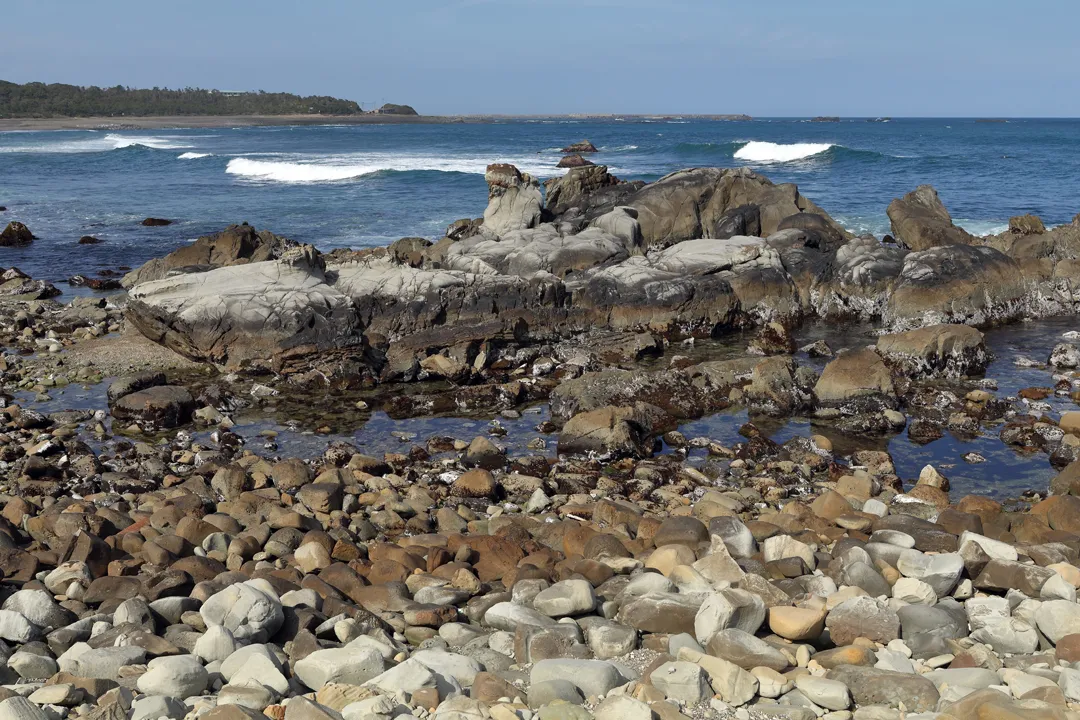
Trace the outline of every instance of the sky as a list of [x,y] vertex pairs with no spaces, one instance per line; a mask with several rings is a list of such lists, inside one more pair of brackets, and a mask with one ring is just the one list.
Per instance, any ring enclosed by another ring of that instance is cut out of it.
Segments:
[[277,91],[345,97],[371,107],[386,102],[411,104],[422,114],[745,113],[757,116],[948,116],[1080,117],[1080,42],[1076,41],[1080,4],[1074,0],[914,0],[756,0],[367,0],[225,0],[152,3],[123,0],[3,0],[4,41],[0,45],[0,79],[107,86],[182,87]]

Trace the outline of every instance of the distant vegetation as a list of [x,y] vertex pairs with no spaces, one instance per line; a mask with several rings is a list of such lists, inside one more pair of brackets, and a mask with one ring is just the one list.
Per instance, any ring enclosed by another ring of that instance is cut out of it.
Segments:
[[227,92],[194,88],[175,90],[156,88],[151,89],[84,87],[62,84],[27,83],[21,85],[0,80],[0,118],[90,117],[95,116],[122,117],[196,115],[265,115],[310,114],[345,115],[363,114],[363,110],[356,102],[325,96],[304,97],[286,93],[246,92]]

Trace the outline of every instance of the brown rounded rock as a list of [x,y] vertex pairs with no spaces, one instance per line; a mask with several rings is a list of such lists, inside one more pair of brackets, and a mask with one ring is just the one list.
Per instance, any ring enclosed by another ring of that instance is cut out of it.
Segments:
[[776,606],[769,609],[768,618],[769,626],[773,633],[789,640],[801,642],[816,640],[823,633],[826,616],[826,611],[789,606]]
[[1069,634],[1060,638],[1056,646],[1055,651],[1056,659],[1060,662],[1075,662],[1080,661],[1080,634]]
[[685,516],[687,517],[670,517],[662,521],[654,536],[653,541],[656,547],[668,545],[683,545],[695,550],[701,542],[708,542],[709,538],[708,528],[697,518]]
[[663,545],[652,552],[645,563],[645,567],[659,571],[663,576],[668,576],[675,567],[682,565],[691,565],[697,560],[695,552],[684,545],[674,544],[676,545]]
[[494,497],[497,490],[497,484],[490,471],[483,469],[473,469],[464,473],[453,483],[452,490],[454,495],[467,498],[481,498]]

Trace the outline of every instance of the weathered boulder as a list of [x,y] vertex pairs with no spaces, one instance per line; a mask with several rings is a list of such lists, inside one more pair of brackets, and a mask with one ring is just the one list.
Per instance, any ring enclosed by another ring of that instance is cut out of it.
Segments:
[[1046,232],[1046,228],[1040,217],[1032,214],[1026,214],[1021,216],[1015,216],[1010,218],[1008,232],[1018,235],[1024,235],[1041,234]]
[[950,215],[932,186],[923,185],[901,198],[894,199],[887,208],[893,234],[903,245],[915,251],[921,251],[945,245],[974,243],[975,238],[961,228],[955,226]]
[[238,364],[244,360],[343,347],[359,343],[356,331],[359,321],[347,296],[328,285],[322,261],[311,248],[306,251],[293,250],[280,260],[174,276],[142,283],[132,288],[126,317],[146,336],[190,358],[226,364]]
[[190,392],[185,387],[166,385],[157,385],[125,395],[114,402],[110,407],[113,417],[119,420],[130,422],[148,423],[158,428],[171,428],[183,425],[190,421],[195,409],[195,402]]
[[444,264],[446,268],[483,275],[498,273],[526,277],[542,271],[563,278],[571,273],[625,260],[633,254],[641,254],[641,247],[630,245],[623,238],[609,234],[598,228],[588,228],[577,234],[567,235],[550,223],[534,228],[507,231],[497,238],[484,233],[455,243],[447,252]]
[[879,354],[869,349],[844,351],[826,365],[814,389],[814,393],[820,406],[838,408],[846,412],[858,412],[895,407],[897,400],[891,373]]
[[193,243],[186,245],[164,257],[152,259],[139,268],[128,273],[121,281],[124,287],[129,288],[141,283],[161,279],[172,273],[202,272],[209,269],[237,264],[265,261],[279,258],[285,250],[297,244],[267,231],[259,231],[246,224],[232,225],[220,232],[199,238]]
[[28,245],[36,238],[28,227],[22,223],[17,221],[10,221],[0,234],[0,247],[16,247]]
[[992,359],[992,355],[985,345],[983,333],[969,326],[952,324],[948,325],[936,325],[900,333],[879,336],[876,350],[900,373],[909,377],[940,375],[955,377],[963,375],[974,375],[983,371]]
[[559,435],[558,448],[559,453],[584,455],[595,454],[604,457],[646,457],[651,455],[651,444],[648,440],[652,435],[651,421],[647,409],[638,410],[634,407],[613,407],[609,406],[576,414],[567,421]]
[[589,166],[595,164],[579,155],[581,154],[573,154],[567,155],[560,159],[556,166],[558,168],[569,168]]

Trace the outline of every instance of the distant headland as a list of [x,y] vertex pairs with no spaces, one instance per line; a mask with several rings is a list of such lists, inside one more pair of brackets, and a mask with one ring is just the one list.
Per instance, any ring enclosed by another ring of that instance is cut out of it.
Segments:
[[418,113],[409,105],[385,104],[376,110],[366,111],[355,101],[328,96],[302,96],[289,93],[270,93],[262,91],[235,91],[195,88],[173,89],[164,88],[140,89],[119,86],[104,88],[94,86],[84,87],[66,84],[25,83],[19,84],[0,80],[0,120],[58,121],[93,118],[119,124],[129,123],[142,127],[138,120],[151,118],[314,117],[378,117],[417,117]]

